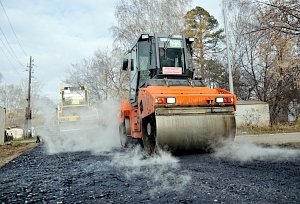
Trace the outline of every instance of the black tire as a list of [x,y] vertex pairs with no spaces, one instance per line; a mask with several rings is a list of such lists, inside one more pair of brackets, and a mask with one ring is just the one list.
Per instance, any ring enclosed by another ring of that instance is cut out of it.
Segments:
[[142,124],[142,136],[143,146],[146,153],[150,155],[157,153],[156,134],[156,123],[154,114],[149,116],[143,119]]
[[132,138],[130,134],[131,134],[130,126],[130,122],[129,118],[125,118],[124,124],[123,122],[119,127],[119,133],[121,146],[124,148],[132,148],[138,145],[139,145],[143,147],[142,140],[143,139],[140,139]]
[[126,133],[125,123],[123,123],[119,125],[119,131],[120,143],[123,148],[127,148],[128,146],[128,137]]

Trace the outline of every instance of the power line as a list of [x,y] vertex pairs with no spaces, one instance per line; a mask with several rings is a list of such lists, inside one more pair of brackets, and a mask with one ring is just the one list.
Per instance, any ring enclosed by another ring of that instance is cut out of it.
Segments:
[[19,39],[16,34],[9,18],[3,5],[1,1],[1,0],[0,1],[0,3],[3,10],[9,23],[11,30],[12,30],[17,41],[19,46],[21,49],[24,55],[27,56],[27,54],[23,48],[23,46],[21,44]]
[[3,35],[5,40],[8,47],[8,48],[6,47],[4,42],[1,40],[3,44],[8,51],[9,49],[11,53],[14,57],[16,62],[19,63],[23,68],[24,66],[19,60],[16,54],[10,45],[10,42],[9,44],[8,40],[3,31],[1,28],[1,27],[0,25],[0,30],[2,34]]
[[7,84],[8,83],[6,79],[5,78],[1,72],[0,75],[0,88],[1,86],[1,85],[4,81],[4,84]]
[[[8,52],[8,49],[4,50],[0,45],[1,50],[5,56],[7,60],[11,65],[14,71],[21,77],[21,74],[20,73],[15,66],[11,61],[9,58],[9,55],[8,57],[7,53],[10,54],[12,53]],[[0,37],[0,41],[3,43],[4,43],[1,38]],[[4,45],[5,47],[5,44]]]

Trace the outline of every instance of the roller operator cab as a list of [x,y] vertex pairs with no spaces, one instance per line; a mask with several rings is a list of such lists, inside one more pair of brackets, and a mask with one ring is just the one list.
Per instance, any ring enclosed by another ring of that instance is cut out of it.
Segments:
[[236,107],[236,96],[223,89],[206,87],[200,79],[195,79],[192,64],[192,48],[193,38],[189,38],[179,35],[154,35],[142,34],[135,45],[126,53],[126,57],[123,61],[123,70],[130,72],[130,83],[129,100],[121,102],[120,131],[121,146],[127,147],[130,140],[135,139],[140,142],[147,152],[151,154],[156,151],[159,147],[167,149],[173,152],[180,151],[210,151],[221,145],[226,140],[233,140],[236,132],[236,126],[234,114]]

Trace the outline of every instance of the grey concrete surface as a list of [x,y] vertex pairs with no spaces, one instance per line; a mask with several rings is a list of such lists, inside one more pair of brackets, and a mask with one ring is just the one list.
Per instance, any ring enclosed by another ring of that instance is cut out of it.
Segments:
[[251,135],[237,135],[235,139],[235,142],[238,143],[250,141],[254,143],[263,144],[277,145],[278,144],[296,143],[300,143],[300,132],[296,132],[292,133],[283,133],[269,134]]

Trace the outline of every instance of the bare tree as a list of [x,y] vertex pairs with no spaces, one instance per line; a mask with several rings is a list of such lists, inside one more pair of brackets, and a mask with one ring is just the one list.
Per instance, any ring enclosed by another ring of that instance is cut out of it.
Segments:
[[14,85],[10,84],[12,85],[5,85],[0,87],[0,106],[5,107],[7,112],[7,125],[10,126],[24,124],[22,123],[20,124],[20,117],[24,116],[21,120],[23,119],[23,122],[25,118],[25,114],[24,110],[26,103],[24,92],[21,86]]
[[271,0],[267,3],[263,2],[258,2],[259,8],[258,16],[260,24],[259,25],[260,30],[266,37],[266,42],[262,45],[269,44],[269,57],[273,63],[268,72],[270,85],[272,87],[267,94],[267,99],[271,107],[271,122],[274,123],[281,121],[280,115],[283,113],[287,114],[289,103],[295,100],[300,99],[294,86],[295,82],[300,81],[300,70],[299,66],[300,60],[299,50],[300,30],[300,5],[298,1],[290,0],[286,1],[278,0]]
[[295,99],[299,98],[295,89],[294,88],[294,82],[300,80],[300,70],[299,66],[300,60],[299,56],[295,55],[295,51],[294,49],[295,43],[294,38],[292,38],[288,35],[284,33],[277,33],[271,32],[269,36],[272,44],[272,55],[274,64],[270,69],[268,74],[269,74],[270,87],[272,87],[268,92],[268,101],[271,106],[271,115],[272,123],[276,123],[281,121],[280,114],[285,113],[289,110],[287,108],[289,103]]
[[231,39],[235,39],[232,45],[233,54],[234,58],[235,74],[238,74],[237,82],[238,97],[244,99],[256,99],[270,103],[271,123],[275,123],[280,121],[280,114],[284,112],[286,114],[287,106],[295,97],[294,85],[299,77],[300,71],[299,66],[299,55],[297,51],[297,38],[289,33],[283,32],[276,29],[256,29],[261,25],[269,22],[263,22],[268,21],[263,13],[257,11],[257,4],[254,2],[247,2],[240,0],[232,4],[237,11],[232,21]]
[[121,46],[127,48],[133,44],[139,36],[143,33],[157,33],[176,34],[180,34],[183,32],[184,22],[184,17],[187,7],[191,0],[119,0],[115,9],[115,16],[117,20],[117,25],[113,26],[112,29],[114,33],[115,39],[116,42],[121,44]]
[[73,64],[71,69],[68,72],[68,76],[65,81],[68,84],[72,86],[78,86],[87,85],[88,89],[90,93],[91,101],[94,102],[103,100],[107,99],[111,97],[116,98],[123,98],[127,96],[125,94],[126,90],[128,81],[126,73],[120,71],[121,64],[120,49],[115,49],[112,51],[102,51],[98,50],[93,57],[87,59],[83,59],[80,64]]
[[[5,107],[7,111],[7,126],[22,126],[24,125],[25,117],[25,108],[27,105],[27,86],[27,82],[23,81],[19,85],[15,85],[13,84],[0,86],[0,106]],[[33,83],[32,85],[31,96],[31,101],[32,113],[33,117],[35,116],[38,111],[36,104],[40,97],[40,88],[41,88],[39,83]]]
[[261,1],[257,1],[261,19],[261,22],[260,29],[265,30],[265,29],[269,29],[281,32],[286,34],[299,36],[300,34],[300,5],[299,0],[270,0],[266,2]]

